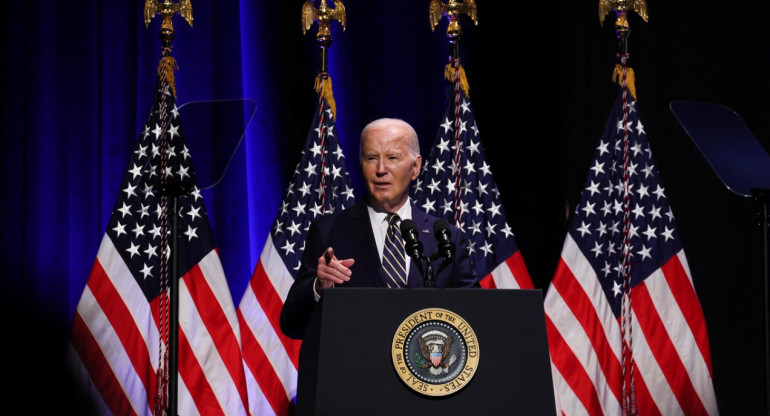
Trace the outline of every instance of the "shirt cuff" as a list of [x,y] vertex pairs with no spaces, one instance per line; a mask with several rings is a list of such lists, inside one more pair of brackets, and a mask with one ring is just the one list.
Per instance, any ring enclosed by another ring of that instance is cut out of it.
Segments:
[[[316,290],[316,283],[318,280],[317,276],[314,280],[313,287],[313,293],[315,301],[318,302],[320,299],[320,295]],[[330,287],[334,287],[334,283],[333,285]]]

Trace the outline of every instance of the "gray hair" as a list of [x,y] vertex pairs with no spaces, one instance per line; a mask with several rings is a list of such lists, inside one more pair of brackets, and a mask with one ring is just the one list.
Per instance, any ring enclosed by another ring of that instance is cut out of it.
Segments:
[[397,127],[406,132],[410,152],[415,159],[420,153],[420,149],[418,137],[416,132],[412,126],[404,120],[396,118],[382,118],[371,121],[363,128],[361,133],[359,149],[359,158],[363,158],[363,140],[369,130],[378,128],[391,127],[389,126]]

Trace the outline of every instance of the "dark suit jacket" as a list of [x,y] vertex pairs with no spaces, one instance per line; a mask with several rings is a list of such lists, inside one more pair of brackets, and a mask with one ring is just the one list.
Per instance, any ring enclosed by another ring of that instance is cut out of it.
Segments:
[[[361,201],[350,208],[322,218],[311,224],[307,237],[301,267],[284,303],[280,321],[282,332],[293,338],[302,338],[316,305],[313,289],[318,259],[328,247],[333,247],[335,256],[339,259],[354,258],[355,262],[350,268],[352,273],[351,279],[339,287],[387,287],[384,272],[374,238],[366,203]],[[433,286],[439,288],[458,287],[477,287],[478,283],[471,266],[466,241],[462,233],[455,226],[450,226],[452,240],[455,244],[456,250],[453,262],[444,268],[436,277]],[[425,254],[429,256],[437,251],[437,243],[433,233],[433,224],[437,220],[412,204],[412,218],[418,229],[419,238],[423,245]],[[424,281],[416,264],[412,259],[407,283],[409,288],[420,288],[424,286]],[[439,269],[442,258],[431,262],[435,274]]]

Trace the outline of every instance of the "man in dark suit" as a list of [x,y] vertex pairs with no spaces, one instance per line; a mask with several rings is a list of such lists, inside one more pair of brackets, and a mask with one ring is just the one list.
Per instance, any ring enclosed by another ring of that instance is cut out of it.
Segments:
[[[417,134],[409,124],[399,119],[378,119],[368,124],[361,132],[360,161],[368,192],[367,197],[350,208],[319,219],[310,226],[299,272],[288,294],[282,310],[280,323],[283,332],[293,338],[302,339],[317,302],[324,291],[334,287],[423,287],[424,280],[419,267],[409,258],[393,257],[388,228],[402,220],[411,219],[415,224],[426,254],[435,253],[438,245],[433,234],[433,225],[437,218],[430,216],[411,203],[409,196],[409,185],[418,177],[422,161]],[[457,228],[449,226],[451,239],[456,248],[451,263],[442,267],[440,258],[432,262],[433,270],[439,270],[432,287],[477,287],[478,283],[471,266],[465,238]]]

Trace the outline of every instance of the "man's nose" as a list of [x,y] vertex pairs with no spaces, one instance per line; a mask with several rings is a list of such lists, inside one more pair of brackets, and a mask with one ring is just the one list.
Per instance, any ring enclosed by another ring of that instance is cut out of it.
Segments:
[[377,174],[382,175],[386,174],[387,172],[386,164],[384,159],[380,158],[377,163]]

